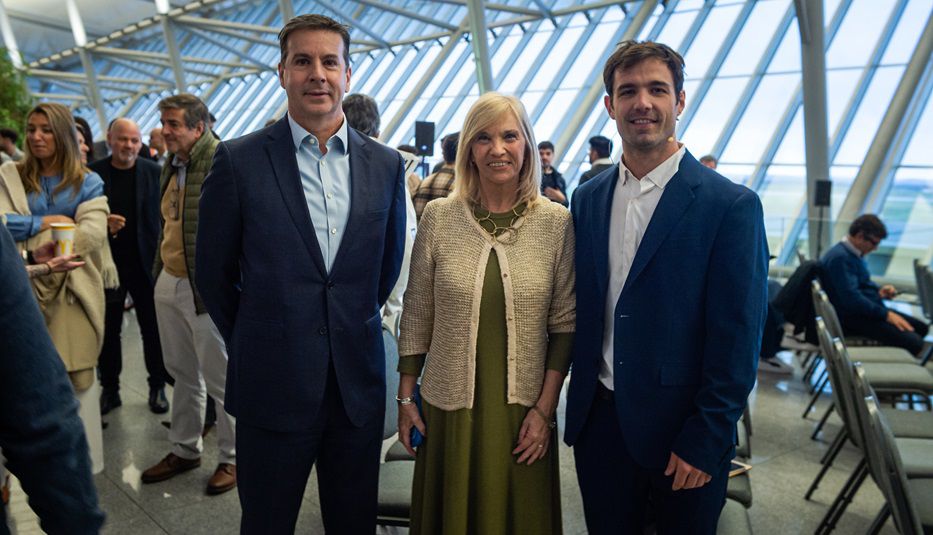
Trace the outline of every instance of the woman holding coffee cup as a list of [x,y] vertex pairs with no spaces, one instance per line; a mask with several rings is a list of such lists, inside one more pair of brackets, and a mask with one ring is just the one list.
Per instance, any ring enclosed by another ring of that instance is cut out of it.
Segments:
[[[539,195],[541,166],[528,115],[517,98],[489,92],[478,99],[466,116],[456,159],[456,176],[452,196],[428,203],[421,218],[413,252],[400,329],[399,433],[402,443],[414,454],[410,437],[413,426],[426,435],[416,454],[411,513],[411,533],[549,534],[562,532],[555,414],[560,390],[568,368],[575,322],[573,225],[568,209]],[[421,412],[412,400],[416,380],[423,370]]]
[[107,240],[107,216],[109,212],[102,179],[82,165],[75,124],[68,107],[53,103],[40,103],[27,116],[25,156],[21,162],[9,162],[0,166],[0,179],[5,187],[0,188],[0,217],[22,250],[33,250],[52,239],[57,239],[56,254],[79,254],[87,264],[71,272],[54,272],[31,279],[53,341],[64,363],[81,404],[80,414],[85,424],[95,472],[103,468],[99,406],[94,372],[103,339],[104,313],[104,286],[116,287],[118,283]]

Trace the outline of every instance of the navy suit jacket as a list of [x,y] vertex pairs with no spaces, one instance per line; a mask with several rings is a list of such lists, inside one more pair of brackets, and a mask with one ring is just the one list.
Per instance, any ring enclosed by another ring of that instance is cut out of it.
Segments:
[[879,287],[872,281],[865,261],[847,248],[843,243],[839,242],[825,253],[821,260],[821,272],[820,279],[829,298],[835,307],[840,319],[853,318],[867,318],[885,321],[888,311],[879,293]]
[[[97,494],[91,474],[91,463],[83,426],[78,416],[78,404],[62,361],[52,342],[14,242],[5,226],[0,224],[0,408],[0,443],[8,468],[19,478],[44,531],[49,533],[98,534],[105,518],[98,507]],[[4,506],[0,503],[0,535],[9,533],[4,516]]]
[[[154,263],[157,245],[162,225],[160,206],[161,197],[160,186],[161,166],[151,160],[137,158],[135,167],[136,189],[135,199],[137,222],[137,244],[142,268],[152,283],[152,267]],[[100,175],[104,182],[104,193],[109,199],[111,195],[112,179],[112,155],[88,165],[90,169]]]
[[279,431],[308,430],[314,423],[321,405],[330,366],[334,369],[347,415],[356,426],[383,414],[385,401],[385,365],[380,311],[400,273],[405,237],[404,167],[399,153],[348,128],[351,193],[348,226],[329,274],[326,269],[302,188],[289,122],[286,117],[267,128],[219,145],[201,191],[196,259],[196,283],[207,309],[227,344],[228,360],[225,408],[233,415],[252,426]]
[[[643,467],[664,469],[672,451],[687,462],[709,474],[734,455],[735,426],[755,381],[758,356],[766,313],[768,256],[761,203],[755,193],[700,165],[687,151],[677,171],[665,188],[640,245],[614,311],[614,386],[616,411],[628,451]],[[617,164],[578,188],[573,196],[572,211],[576,234],[576,272],[591,274],[577,277],[577,322],[567,409],[565,441],[572,446],[584,428],[594,396],[601,362],[605,304],[609,274],[608,243],[611,202],[620,172]]]

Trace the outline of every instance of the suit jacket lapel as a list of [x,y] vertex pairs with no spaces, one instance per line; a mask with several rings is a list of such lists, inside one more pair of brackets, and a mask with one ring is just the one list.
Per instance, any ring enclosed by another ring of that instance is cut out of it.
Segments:
[[600,183],[593,193],[594,205],[595,210],[593,214],[594,219],[591,223],[591,228],[595,230],[593,235],[594,243],[595,262],[597,271],[597,278],[600,295],[605,295],[608,290],[609,268],[608,248],[609,236],[609,228],[611,221],[612,198],[619,176],[619,167],[615,165],[615,169],[611,178]]
[[336,270],[343,257],[347,255],[346,250],[351,247],[351,237],[361,236],[364,216],[369,203],[365,202],[364,196],[372,193],[371,188],[365,186],[369,173],[371,156],[369,144],[373,142],[351,128],[347,128],[350,177],[350,211],[347,223],[347,230],[342,239],[333,263],[332,271]]
[[287,117],[284,117],[271,130],[265,147],[274,174],[287,209],[307,249],[319,271],[326,276],[327,272],[322,254],[310,216],[300,177],[294,146]]
[[678,172],[673,176],[666,186],[647,228],[641,243],[638,248],[629,273],[622,291],[623,294],[633,284],[692,202],[695,196],[692,190],[694,186],[699,183],[692,172],[691,163],[697,163],[687,152],[683,158]]

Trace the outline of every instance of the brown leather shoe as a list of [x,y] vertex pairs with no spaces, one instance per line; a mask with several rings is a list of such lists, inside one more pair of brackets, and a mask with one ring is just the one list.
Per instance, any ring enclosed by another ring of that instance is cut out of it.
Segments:
[[228,491],[236,487],[236,466],[228,463],[220,463],[208,483],[206,491],[207,495],[217,495]]
[[153,483],[163,481],[171,478],[183,472],[199,467],[201,463],[200,458],[190,460],[182,458],[172,453],[170,453],[157,464],[149,468],[142,473],[141,479],[143,483]]

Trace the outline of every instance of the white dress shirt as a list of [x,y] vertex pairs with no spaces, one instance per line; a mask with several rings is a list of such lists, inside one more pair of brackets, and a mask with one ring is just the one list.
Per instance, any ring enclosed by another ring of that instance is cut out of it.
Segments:
[[613,375],[615,310],[639,246],[667,184],[678,170],[686,148],[682,145],[679,150],[639,180],[634,177],[621,160],[619,179],[614,189],[610,213],[608,250],[609,264],[609,278],[605,306],[605,321],[603,339],[603,360],[598,378],[605,387],[614,391]]

